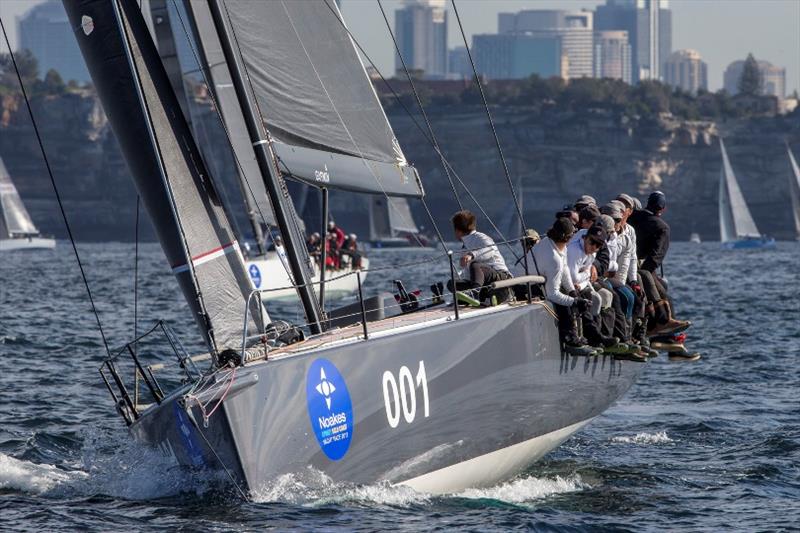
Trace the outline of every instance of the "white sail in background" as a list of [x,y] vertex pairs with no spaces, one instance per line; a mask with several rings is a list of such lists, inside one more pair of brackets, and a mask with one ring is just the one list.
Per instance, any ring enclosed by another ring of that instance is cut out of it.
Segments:
[[16,235],[38,235],[39,233],[23,203],[19,194],[1,158],[0,160],[0,210],[2,213],[6,235],[0,235],[0,238]]
[[722,139],[720,139],[720,145],[723,161],[720,179],[719,202],[721,242],[728,242],[742,238],[758,238],[760,234],[744,199],[731,165]]
[[386,197],[376,195],[371,198],[369,211],[370,219],[370,241],[378,241],[384,239],[392,239],[398,237],[401,233],[418,234],[419,230],[415,223],[407,199],[396,197]]
[[787,144],[787,149],[793,171],[790,177],[790,193],[792,204],[793,213],[797,238],[800,239],[800,168],[791,150]]

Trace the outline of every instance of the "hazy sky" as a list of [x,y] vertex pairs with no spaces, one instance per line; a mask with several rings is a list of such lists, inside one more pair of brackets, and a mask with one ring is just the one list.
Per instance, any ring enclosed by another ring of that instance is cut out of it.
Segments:
[[[697,49],[708,64],[710,90],[721,88],[723,71],[730,62],[745,57],[748,52],[753,52],[755,56],[787,68],[787,93],[800,88],[800,0],[670,0],[669,4],[673,14],[673,49],[690,48]],[[497,31],[497,12],[516,11],[529,8],[566,9],[593,8],[604,0],[456,0],[469,41],[473,33],[492,33]],[[388,33],[375,0],[342,0],[342,9],[351,30],[383,72],[390,74],[394,72],[393,49]],[[0,15],[11,34],[12,43],[16,43],[16,17],[43,0],[0,0]],[[449,15],[449,42],[451,47],[461,44],[461,36],[451,11]],[[401,5],[401,0],[383,0],[392,24],[394,10]]]

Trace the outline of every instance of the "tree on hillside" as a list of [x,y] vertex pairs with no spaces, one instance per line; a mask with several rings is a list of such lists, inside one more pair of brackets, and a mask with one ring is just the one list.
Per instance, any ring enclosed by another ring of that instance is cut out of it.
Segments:
[[66,91],[66,86],[60,74],[54,69],[47,70],[44,80],[44,88],[46,93],[51,95],[62,94]]
[[743,69],[738,84],[738,89],[740,94],[754,96],[758,95],[762,93],[762,79],[758,64],[751,52],[745,60]]

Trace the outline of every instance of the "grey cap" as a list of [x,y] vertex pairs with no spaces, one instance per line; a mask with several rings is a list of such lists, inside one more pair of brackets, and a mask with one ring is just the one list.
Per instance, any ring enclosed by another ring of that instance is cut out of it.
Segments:
[[605,230],[608,235],[612,234],[615,230],[616,224],[614,220],[611,216],[602,214],[595,224],[601,226]]
[[634,198],[629,195],[625,193],[621,193],[617,196],[616,200],[623,202],[626,206],[628,208],[632,208],[635,206],[635,202]]
[[608,216],[613,219],[621,219],[623,216],[622,210],[620,207],[619,203],[610,202],[600,208],[601,213]]
[[582,205],[586,206],[591,205],[597,205],[595,198],[589,195],[583,195],[577,199],[574,205]]
[[609,202],[609,205],[613,205],[618,207],[623,214],[627,208],[626,204],[623,202],[619,200],[613,200]]
[[636,197],[633,197],[634,207],[635,210],[640,210],[642,209],[642,205],[640,200]]

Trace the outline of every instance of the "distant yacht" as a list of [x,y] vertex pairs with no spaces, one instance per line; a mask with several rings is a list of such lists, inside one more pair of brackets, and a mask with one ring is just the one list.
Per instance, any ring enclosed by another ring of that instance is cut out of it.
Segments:
[[53,249],[55,245],[55,239],[42,237],[39,231],[34,224],[1,158],[0,159],[0,215],[0,252],[5,251],[43,249]]
[[719,189],[719,210],[721,241],[724,247],[730,249],[747,249],[771,247],[775,246],[775,240],[760,234],[744,199],[731,165],[722,139],[720,137],[720,145],[723,162],[720,176]]
[[690,235],[689,241],[692,243],[696,243],[697,244],[701,243],[701,239],[698,233],[694,232]]
[[792,204],[795,227],[796,239],[800,241],[800,168],[792,152],[787,143],[787,149],[793,173],[790,177],[790,193]]
[[421,234],[413,218],[408,201],[401,197],[389,197],[374,195],[370,200],[369,216],[370,228],[370,236],[369,241],[372,248],[395,248],[428,247],[428,241]]

